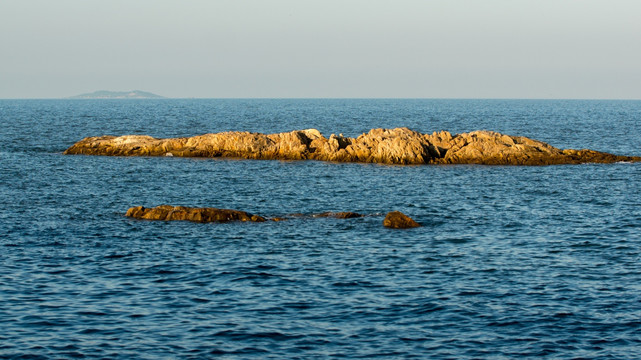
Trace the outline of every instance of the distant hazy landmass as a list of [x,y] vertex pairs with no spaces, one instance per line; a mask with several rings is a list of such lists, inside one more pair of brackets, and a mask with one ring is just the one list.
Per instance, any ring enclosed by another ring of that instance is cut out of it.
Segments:
[[148,92],[138,90],[128,91],[109,91],[101,90],[90,93],[82,94],[75,96],[69,98],[76,99],[159,99],[165,97]]

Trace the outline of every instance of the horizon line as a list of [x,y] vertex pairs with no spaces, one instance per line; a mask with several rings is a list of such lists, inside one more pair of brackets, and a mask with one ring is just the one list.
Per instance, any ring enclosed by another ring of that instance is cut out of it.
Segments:
[[539,97],[172,97],[146,98],[75,98],[73,95],[68,97],[28,97],[6,98],[0,98],[0,100],[95,100],[155,100],[159,101],[164,100],[567,100],[612,101],[639,101],[641,98],[577,98],[569,97],[565,98]]

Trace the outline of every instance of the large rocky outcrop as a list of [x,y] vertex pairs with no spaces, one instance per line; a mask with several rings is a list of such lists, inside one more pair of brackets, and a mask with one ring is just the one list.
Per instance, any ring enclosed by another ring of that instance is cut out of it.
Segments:
[[158,139],[148,136],[139,135],[88,137],[76,143],[63,153],[72,154],[127,156],[233,157],[253,159],[301,160],[305,159],[347,162],[365,162],[391,164],[481,164],[504,165],[532,165],[598,163],[608,163],[624,161],[641,161],[641,157],[621,156],[589,150],[561,150],[542,142],[523,137],[505,135],[489,131],[478,131],[454,135],[446,131],[424,134],[405,128],[390,129],[374,129],[355,138],[332,135],[326,139],[318,130],[312,129],[273,134],[265,134],[245,132],[226,132],[183,138]]

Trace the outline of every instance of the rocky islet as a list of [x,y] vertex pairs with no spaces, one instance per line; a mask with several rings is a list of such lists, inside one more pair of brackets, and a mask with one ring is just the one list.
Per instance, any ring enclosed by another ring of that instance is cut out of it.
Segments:
[[328,139],[315,129],[311,129],[272,134],[241,132],[221,132],[190,137],[159,139],[144,135],[133,135],[88,137],[79,141],[66,150],[63,154],[121,156],[229,157],[234,158],[273,160],[311,160],[409,165],[430,164],[532,165],[544,165],[596,163],[633,162],[641,161],[640,156],[622,156],[591,150],[559,149],[543,142],[520,136],[512,136],[490,131],[477,131],[453,135],[446,131],[424,134],[406,128],[374,129],[355,138],[332,134]]

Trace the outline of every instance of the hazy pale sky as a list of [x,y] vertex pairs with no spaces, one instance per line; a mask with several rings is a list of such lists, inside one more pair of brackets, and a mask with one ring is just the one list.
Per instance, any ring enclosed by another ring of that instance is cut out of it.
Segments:
[[64,97],[97,90],[145,90],[169,97],[401,97],[424,98],[580,98],[641,99],[641,0],[625,0],[281,0],[0,0],[0,98],[35,98]]

